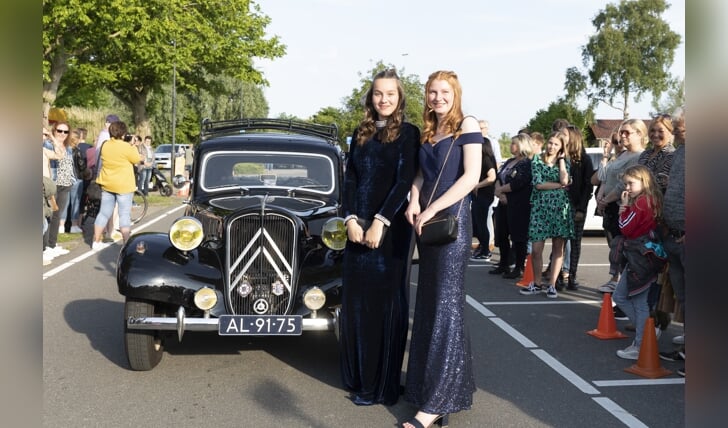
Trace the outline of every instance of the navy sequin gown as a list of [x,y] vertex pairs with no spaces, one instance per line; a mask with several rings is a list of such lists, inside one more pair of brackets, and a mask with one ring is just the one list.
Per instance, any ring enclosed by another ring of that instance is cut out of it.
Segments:
[[404,122],[397,140],[385,144],[372,137],[363,145],[356,144],[356,134],[353,136],[347,164],[343,210],[345,216],[355,214],[361,219],[372,220],[376,214],[391,222],[381,246],[375,250],[348,240],[344,251],[343,270],[342,307],[340,322],[340,364],[343,383],[357,405],[396,404],[400,394],[400,380],[408,329],[408,288],[411,255],[410,248],[413,232],[404,215],[407,204],[407,196],[418,167],[419,131],[415,126]]
[[[428,246],[418,242],[419,260],[419,274],[406,379],[405,400],[414,404],[422,411],[433,414],[453,413],[471,408],[475,388],[469,337],[464,320],[465,298],[465,273],[471,252],[472,232],[468,194],[460,208],[460,201],[447,209],[460,218],[457,241],[441,246]],[[423,210],[427,204],[438,174],[452,140],[450,136],[433,145],[424,143],[420,151],[420,165],[424,180],[420,195],[420,204]],[[462,148],[463,144],[483,144],[483,139],[480,133],[461,134],[455,142],[432,201],[448,189],[463,173]]]

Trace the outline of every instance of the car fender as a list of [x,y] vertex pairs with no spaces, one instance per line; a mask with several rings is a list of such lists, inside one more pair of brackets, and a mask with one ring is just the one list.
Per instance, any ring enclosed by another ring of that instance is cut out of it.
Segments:
[[133,235],[122,248],[118,258],[117,283],[119,293],[127,297],[156,301],[176,306],[194,307],[193,299],[195,292],[204,287],[209,287],[218,293],[218,304],[210,310],[213,315],[225,313],[222,291],[224,289],[223,264],[215,251],[202,247],[186,252],[180,251],[172,245],[167,234],[154,232],[146,232]]

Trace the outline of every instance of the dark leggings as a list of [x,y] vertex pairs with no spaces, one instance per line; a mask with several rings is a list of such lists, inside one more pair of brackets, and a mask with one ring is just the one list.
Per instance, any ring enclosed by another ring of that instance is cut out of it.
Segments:
[[[52,248],[56,246],[60,223],[61,211],[60,209],[53,212],[49,226],[48,240],[45,246],[51,247]],[[59,207],[66,206],[70,194],[71,186],[57,186],[56,202]]]
[[[485,195],[472,198],[471,207],[473,230],[473,235],[478,239],[480,247],[487,253],[489,249],[490,235],[487,226],[487,218],[490,204],[492,204],[493,200],[492,194],[489,198]],[[486,193],[484,189],[482,193]]]
[[586,214],[580,221],[574,220],[574,238],[570,240],[570,254],[569,277],[570,281],[572,282],[576,281],[576,276],[581,250],[581,244],[585,222]]

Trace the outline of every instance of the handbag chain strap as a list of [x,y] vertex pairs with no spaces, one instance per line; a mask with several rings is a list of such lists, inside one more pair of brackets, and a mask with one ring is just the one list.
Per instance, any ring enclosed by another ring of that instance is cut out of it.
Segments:
[[[445,166],[449,157],[454,144],[455,139],[453,138],[445,158],[441,167],[439,173],[428,201],[427,206],[429,206],[431,202],[438,185]],[[457,217],[459,218],[460,211],[462,207],[463,201],[464,203],[464,198],[462,198],[458,210]],[[458,131],[462,125],[463,119],[457,129]]]

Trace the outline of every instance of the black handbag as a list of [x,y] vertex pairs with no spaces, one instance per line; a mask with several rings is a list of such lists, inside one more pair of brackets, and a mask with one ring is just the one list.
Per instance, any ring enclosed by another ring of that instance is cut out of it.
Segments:
[[[440,211],[429,220],[422,225],[421,232],[419,239],[421,243],[428,245],[442,245],[450,243],[457,239],[458,231],[458,217],[445,211]],[[427,204],[429,206],[439,183],[441,176],[454,144],[454,139],[449,148],[440,170],[434,186]],[[463,198],[458,209],[458,216],[464,200]]]
[[[357,218],[356,221],[365,233],[368,230],[372,223],[372,221],[370,220],[361,219]],[[381,247],[383,243],[388,227],[385,225],[383,225],[382,233],[377,247]]]
[[450,213],[444,213],[440,212],[423,225],[419,241],[427,245],[443,245],[454,241],[457,239],[458,229],[458,218]]

